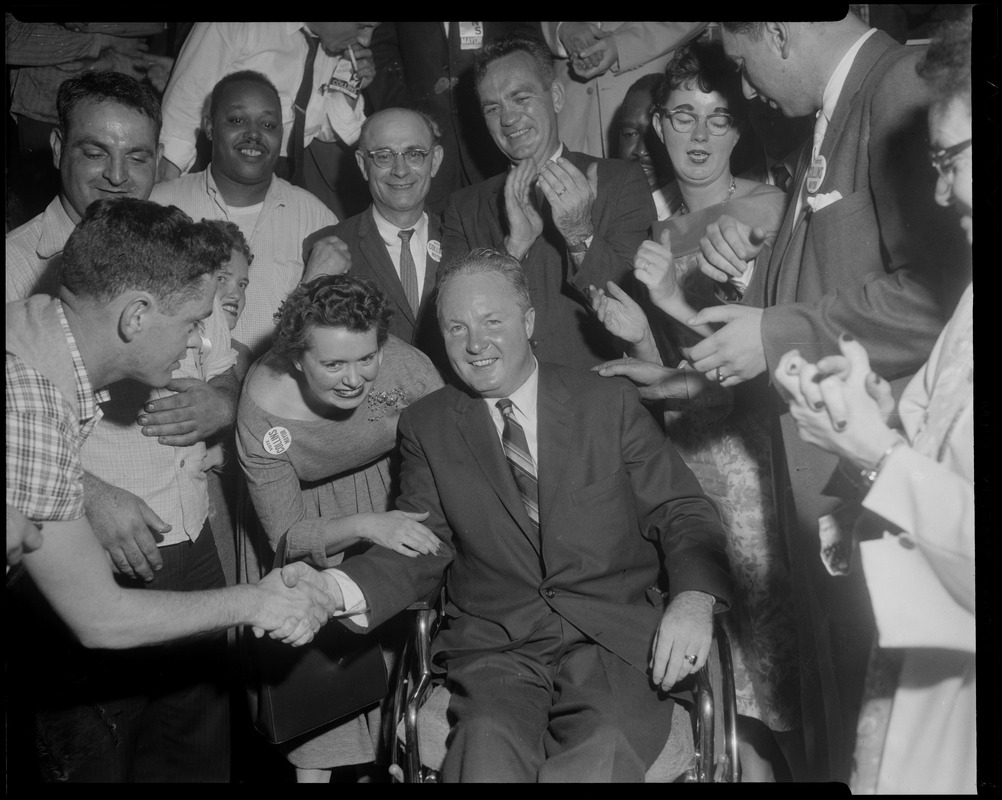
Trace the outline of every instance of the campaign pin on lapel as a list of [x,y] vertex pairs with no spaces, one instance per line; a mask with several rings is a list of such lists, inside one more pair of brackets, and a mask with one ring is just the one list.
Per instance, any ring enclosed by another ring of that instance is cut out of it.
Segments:
[[826,158],[819,154],[813,157],[808,173],[806,186],[808,193],[812,194],[816,193],[823,183],[826,171]]

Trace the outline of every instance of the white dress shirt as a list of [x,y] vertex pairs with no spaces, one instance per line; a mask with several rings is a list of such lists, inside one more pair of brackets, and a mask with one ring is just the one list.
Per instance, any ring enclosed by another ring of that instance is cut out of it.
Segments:
[[422,296],[426,274],[428,235],[428,217],[426,211],[414,225],[407,228],[400,228],[383,217],[373,204],[372,209],[374,221],[392,262],[398,278],[400,278],[400,261],[402,249],[402,241],[399,236],[400,231],[413,229],[414,232],[410,240],[410,250],[414,262],[417,279],[418,295],[419,302]]

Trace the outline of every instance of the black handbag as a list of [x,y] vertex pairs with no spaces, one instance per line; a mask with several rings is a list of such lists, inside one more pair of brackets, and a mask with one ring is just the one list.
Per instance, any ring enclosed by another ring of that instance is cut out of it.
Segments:
[[[241,631],[244,648],[244,663],[247,667],[251,717],[257,730],[271,742],[278,744],[334,724],[380,702],[387,694],[387,679],[384,658],[376,633],[357,634],[333,619],[325,624],[310,644],[294,648],[266,636],[258,640],[248,628]],[[276,553],[275,566],[284,564],[284,536]]]

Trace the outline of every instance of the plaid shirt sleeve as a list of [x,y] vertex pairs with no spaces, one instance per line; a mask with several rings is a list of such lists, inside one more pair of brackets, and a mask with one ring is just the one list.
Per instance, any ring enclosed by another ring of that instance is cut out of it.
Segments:
[[34,521],[70,521],[84,516],[82,469],[80,458],[80,425],[69,404],[53,384],[19,358],[8,353],[6,357],[5,417],[6,427],[6,501]]

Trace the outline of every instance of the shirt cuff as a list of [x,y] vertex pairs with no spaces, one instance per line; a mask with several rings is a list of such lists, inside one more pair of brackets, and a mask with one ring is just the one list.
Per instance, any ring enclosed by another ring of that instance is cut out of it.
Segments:
[[344,610],[333,615],[338,618],[346,618],[361,628],[369,628],[369,617],[364,595],[358,585],[353,580],[340,570],[328,567],[323,573],[327,580],[333,580],[341,592],[344,604]]

